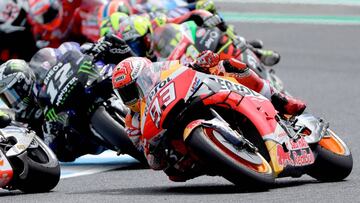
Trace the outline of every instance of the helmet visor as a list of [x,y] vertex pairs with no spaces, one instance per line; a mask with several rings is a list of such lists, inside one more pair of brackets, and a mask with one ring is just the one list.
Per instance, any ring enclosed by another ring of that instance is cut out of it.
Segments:
[[21,101],[21,96],[12,88],[8,88],[10,89],[5,89],[0,95],[0,99],[5,103],[7,107],[12,108],[16,108]]
[[143,38],[144,37],[140,37],[136,39],[135,40],[127,41],[127,43],[132,50],[135,54],[137,56],[145,57],[146,55],[147,47],[148,47]]
[[125,87],[114,89],[115,92],[118,97],[121,98],[125,105],[128,105],[133,103],[139,99],[140,97],[139,92],[137,87],[136,82],[132,82],[131,84],[125,86]]

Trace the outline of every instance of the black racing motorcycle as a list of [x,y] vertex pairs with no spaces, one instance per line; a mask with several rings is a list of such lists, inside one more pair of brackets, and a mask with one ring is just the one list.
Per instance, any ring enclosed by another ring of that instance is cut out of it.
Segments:
[[[73,136],[83,136],[77,144],[86,147],[81,143],[90,141],[95,144],[118,152],[118,154],[128,154],[135,158],[141,162],[146,163],[143,155],[134,146],[128,137],[124,127],[125,122],[124,119],[127,112],[127,108],[122,103],[113,93],[111,80],[112,66],[96,63],[93,56],[84,54],[76,50],[66,52],[58,61],[57,64],[51,67],[44,75],[43,79],[40,83],[40,90],[37,94],[40,105],[44,110],[45,119],[47,123],[53,123],[62,125],[66,132],[54,132],[57,133],[64,133]],[[33,70],[37,73],[45,70]],[[39,66],[33,66],[34,69],[42,67]],[[32,59],[37,59],[36,54]],[[36,65],[36,61],[31,62]]]

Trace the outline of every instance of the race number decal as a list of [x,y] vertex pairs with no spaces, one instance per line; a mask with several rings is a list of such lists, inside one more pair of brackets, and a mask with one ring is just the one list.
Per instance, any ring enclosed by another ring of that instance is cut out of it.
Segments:
[[152,120],[157,128],[159,128],[162,112],[167,106],[173,102],[176,98],[174,83],[172,82],[166,87],[160,91],[158,95],[154,100],[154,101],[150,107],[150,115]]
[[72,74],[71,67],[72,67],[70,63],[66,63],[64,66],[62,63],[59,63],[50,70],[44,81],[45,85],[47,85],[47,89],[46,92],[49,96],[50,94],[50,100],[52,104],[59,93],[59,92],[64,86]]

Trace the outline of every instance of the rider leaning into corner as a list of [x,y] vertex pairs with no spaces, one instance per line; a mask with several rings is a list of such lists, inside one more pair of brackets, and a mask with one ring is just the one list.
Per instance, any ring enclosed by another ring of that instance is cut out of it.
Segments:
[[[9,60],[0,66],[0,98],[15,114],[15,120],[27,124],[29,128],[35,131],[55,153],[60,161],[71,161],[80,156],[86,154],[97,154],[103,151],[104,148],[87,139],[86,135],[73,135],[64,129],[67,127],[60,120],[52,121],[48,121],[45,117],[43,113],[47,106],[39,106],[39,93],[43,86],[42,82],[48,70],[54,66],[64,54],[70,51],[75,51],[94,56],[96,60],[96,68],[112,71],[111,67],[104,64],[116,64],[123,59],[133,55],[131,52],[125,52],[131,50],[121,41],[114,41],[106,39],[101,39],[96,43],[91,43],[81,46],[77,43],[69,42],[63,43],[59,48],[43,48],[36,53],[28,65],[24,60],[14,59]],[[121,48],[123,50],[121,54],[117,53]],[[105,74],[112,74],[105,71],[101,71]],[[111,50],[116,47],[117,52]]]
[[[99,26],[103,19],[115,12],[122,12],[127,14],[148,12],[151,9],[158,9],[156,4],[152,4],[152,2],[142,1],[131,4],[134,1],[126,0],[110,0],[106,1],[98,0],[28,0],[29,6],[29,14],[27,15],[27,19],[32,28],[32,32],[38,48],[48,47],[58,47],[62,42],[69,41],[76,41],[81,43],[87,41],[95,42],[100,38],[99,33]],[[199,1],[198,3],[194,3],[193,9],[211,7],[206,1]]]
[[220,15],[209,12],[205,10],[193,10],[181,16],[170,18],[167,13],[162,11],[152,12],[140,15],[133,15],[129,16],[125,13],[116,12],[109,16],[109,17],[102,21],[100,31],[100,36],[103,36],[109,33],[115,34],[125,40],[132,49],[136,55],[149,58],[153,61],[157,61],[158,59],[156,52],[157,44],[155,43],[159,30],[167,24],[180,24],[189,21],[194,21],[198,27],[202,27],[210,29],[216,27],[224,33],[231,33],[234,49],[238,50],[242,50],[246,47],[250,48],[259,58],[264,65],[272,66],[278,63],[280,59],[279,53],[269,50],[262,50],[262,41],[247,41],[242,37],[236,35],[231,26],[227,25]]
[[[124,60],[117,65],[113,72],[112,79],[113,87],[118,96],[122,99],[125,105],[129,107],[131,111],[126,117],[126,128],[128,135],[138,149],[143,151],[151,168],[157,170],[165,170],[171,180],[176,181],[184,181],[192,177],[181,173],[181,170],[168,169],[163,154],[158,154],[149,150],[149,143],[142,143],[140,125],[140,107],[141,97],[136,82],[141,71],[151,68],[152,63],[149,59],[140,57],[131,57]],[[202,72],[223,76],[227,76],[235,78],[238,82],[260,93],[269,99],[280,113],[285,114],[297,115],[302,113],[306,107],[302,101],[291,98],[275,91],[273,87],[266,81],[260,78],[243,63],[235,59],[220,60],[219,55],[210,51],[203,51],[194,62],[189,64],[189,67],[193,68]]]

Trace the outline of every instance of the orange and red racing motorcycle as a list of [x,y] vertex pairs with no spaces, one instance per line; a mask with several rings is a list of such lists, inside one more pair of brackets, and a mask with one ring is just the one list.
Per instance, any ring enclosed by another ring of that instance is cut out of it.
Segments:
[[138,87],[143,96],[141,107],[141,139],[149,153],[158,154],[166,160],[167,166],[165,171],[169,176],[173,170],[187,177],[196,177],[202,175],[216,175],[221,176],[237,185],[254,186],[258,187],[271,185],[277,177],[299,177],[303,174],[307,174],[321,181],[341,181],[351,173],[353,163],[351,152],[345,143],[329,128],[329,124],[323,120],[307,113],[294,117],[279,115],[269,100],[250,89],[240,84],[232,78],[226,78],[202,73],[181,65],[178,61],[153,63],[151,70],[142,71],[137,81]]

